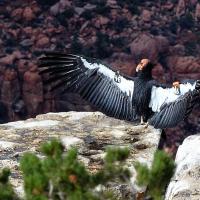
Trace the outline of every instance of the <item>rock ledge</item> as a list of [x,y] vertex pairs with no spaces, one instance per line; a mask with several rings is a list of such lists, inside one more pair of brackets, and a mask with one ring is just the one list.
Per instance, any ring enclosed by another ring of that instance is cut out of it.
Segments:
[[[146,128],[140,125],[136,126],[134,124],[108,117],[99,112],[70,112],[66,113],[51,113],[40,115],[33,119],[29,119],[25,121],[12,122],[6,124],[0,125],[0,149],[1,153],[0,158],[0,167],[10,167],[12,171],[11,180],[17,191],[22,191],[22,182],[21,175],[19,172],[19,161],[22,154],[27,151],[34,152],[40,156],[38,149],[43,142],[51,140],[53,138],[60,138],[67,151],[72,145],[78,148],[80,160],[82,160],[89,170],[93,171],[98,170],[101,166],[106,147],[110,146],[129,147],[131,151],[130,156],[127,161],[127,165],[133,172],[133,176],[131,185],[125,187],[126,189],[125,193],[129,192],[132,195],[141,188],[136,187],[135,183],[135,172],[133,166],[134,161],[139,161],[151,165],[154,153],[158,145],[160,137],[160,131],[153,128],[152,127]],[[119,190],[121,191],[120,186],[118,186]]]

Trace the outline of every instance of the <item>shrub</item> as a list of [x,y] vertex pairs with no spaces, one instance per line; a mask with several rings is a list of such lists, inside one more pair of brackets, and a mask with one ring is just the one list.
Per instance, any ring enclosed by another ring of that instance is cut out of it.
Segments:
[[128,149],[108,149],[105,159],[104,167],[99,171],[93,174],[89,172],[86,168],[77,158],[77,150],[72,148],[64,155],[64,149],[61,143],[56,140],[51,141],[53,142],[45,143],[40,150],[44,153],[45,157],[44,159],[40,159],[34,154],[30,153],[26,153],[21,160],[21,163],[20,163],[23,174],[25,191],[26,195],[26,199],[30,199],[37,200],[35,199],[45,200],[49,199],[58,200],[66,199],[71,200],[82,200],[86,199],[91,200],[105,199],[109,199],[113,195],[103,191],[95,191],[95,188],[100,185],[106,185],[108,182],[116,180],[124,182],[129,179],[130,173],[128,169],[124,167],[123,162],[128,157],[129,153]]
[[155,200],[159,200],[163,199],[163,194],[167,185],[169,182],[174,172],[175,166],[174,160],[165,153],[166,152],[161,151],[157,151],[154,156],[154,158],[151,169],[148,168],[147,165],[136,163],[135,166],[137,173],[137,179],[138,185],[143,186],[148,186],[148,192],[153,199]]
[[[25,199],[28,200],[65,200],[63,199],[72,200],[102,200],[100,199],[109,200],[115,200],[120,198],[115,196],[111,189],[107,190],[103,189],[108,186],[110,182],[116,182],[121,183],[130,181],[130,171],[125,166],[124,162],[129,155],[129,150],[126,148],[107,148],[102,169],[94,173],[90,173],[83,164],[83,163],[78,160],[78,156],[77,149],[72,148],[65,153],[64,148],[60,142],[56,140],[51,141],[42,145],[41,150],[45,157],[41,159],[33,153],[25,153],[20,162],[20,167],[22,171],[24,181]],[[162,194],[173,173],[175,165],[173,160],[161,151],[155,152],[155,155],[151,170],[147,166],[139,163],[134,164],[138,173],[137,179],[139,185],[148,185],[150,195],[156,200],[162,199]],[[19,200],[8,180],[10,173],[9,169],[3,169],[0,175],[0,200]]]
[[19,199],[17,198],[15,193],[11,185],[8,180],[10,174],[10,170],[6,168],[4,168],[0,173],[0,200],[15,200]]

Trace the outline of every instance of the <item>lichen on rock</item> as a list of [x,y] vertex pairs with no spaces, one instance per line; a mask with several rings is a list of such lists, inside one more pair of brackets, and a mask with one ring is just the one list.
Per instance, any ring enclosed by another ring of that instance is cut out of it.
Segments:
[[25,121],[14,122],[0,125],[0,140],[5,141],[5,145],[1,141],[2,150],[0,157],[0,163],[1,167],[10,167],[12,172],[11,177],[11,181],[18,192],[21,191],[22,185],[22,180],[18,165],[20,159],[24,152],[33,152],[40,156],[42,156],[38,150],[41,144],[46,141],[49,141],[54,138],[60,139],[64,146],[66,151],[72,146],[78,147],[79,158],[91,172],[96,171],[101,168],[105,154],[106,147],[128,147],[130,150],[130,155],[126,162],[126,164],[130,169],[132,173],[131,183],[124,185],[114,184],[114,188],[118,190],[120,195],[131,195],[145,188],[140,188],[135,185],[135,179],[136,175],[133,166],[136,161],[145,163],[150,166],[153,159],[154,152],[156,151],[160,137],[160,130],[157,130],[151,127],[147,128],[141,125],[138,125],[109,117],[99,112],[69,112],[67,113],[51,113],[40,115],[33,119],[29,119]]

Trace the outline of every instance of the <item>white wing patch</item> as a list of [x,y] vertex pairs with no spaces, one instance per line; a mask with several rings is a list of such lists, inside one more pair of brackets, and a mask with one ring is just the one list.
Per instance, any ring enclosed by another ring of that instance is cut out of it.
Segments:
[[172,102],[179,98],[180,96],[185,94],[186,93],[191,90],[191,91],[195,89],[196,82],[195,84],[187,83],[185,84],[180,84],[180,94],[176,94],[176,89],[172,87],[173,88],[164,88],[153,86],[152,88],[151,95],[151,99],[149,105],[150,108],[152,108],[152,111],[155,112],[159,112],[161,107],[163,104]]
[[195,88],[196,84],[196,82],[193,84],[192,84],[188,82],[184,84],[180,84],[180,91],[181,95],[182,95],[191,90],[192,92]]
[[81,59],[83,63],[86,68],[91,69],[99,68],[99,70],[98,71],[106,76],[112,80],[113,80],[113,83],[117,85],[121,91],[122,91],[132,98],[133,93],[134,89],[134,81],[125,79],[123,76],[120,76],[121,81],[118,84],[115,80],[114,82],[114,79],[116,75],[116,73],[104,65],[103,64],[93,63],[89,63],[86,59],[82,58]]

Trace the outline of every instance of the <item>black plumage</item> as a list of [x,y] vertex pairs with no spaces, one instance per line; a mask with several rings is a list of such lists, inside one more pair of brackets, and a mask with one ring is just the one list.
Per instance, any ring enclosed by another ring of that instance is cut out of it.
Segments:
[[161,105],[160,111],[155,113],[149,121],[149,123],[155,127],[156,128],[168,128],[176,126],[177,124],[183,120],[188,117],[188,116],[192,111],[193,107],[194,109],[195,104],[200,102],[200,89],[198,85],[200,85],[200,81],[196,81],[196,86],[194,90],[191,90],[177,98],[176,100],[172,102],[166,103],[162,106]]
[[109,116],[115,117],[124,120],[133,121],[137,116],[141,117],[151,125],[152,125],[156,128],[167,128],[176,126],[181,121],[185,119],[191,112],[196,103],[199,102],[200,96],[200,81],[190,80],[186,80],[179,84],[178,87],[159,83],[152,79],[152,70],[154,66],[148,59],[141,60],[137,67],[137,77],[130,77],[122,74],[98,60],[76,55],[59,53],[46,53],[42,58],[41,56],[39,66],[41,75],[48,74],[48,76],[43,76],[43,82],[46,86],[50,84],[52,90],[59,89],[60,87],[61,92],[69,91],[78,93],[86,100],[95,106],[101,111]]
[[135,84],[133,96],[133,106],[135,106],[136,114],[142,117],[144,121],[148,121],[148,123],[156,128],[161,128],[159,129],[175,127],[178,123],[185,119],[189,115],[196,104],[200,102],[200,80],[184,80],[180,83],[176,83],[173,87],[171,85],[163,84],[157,82],[153,80],[151,70],[153,69],[153,65],[147,59],[143,59],[137,66],[138,76],[135,80]]
[[[82,56],[73,55],[69,54],[49,53],[45,53],[45,55],[40,58],[39,66],[41,75],[46,74],[49,76],[43,77],[43,83],[47,85],[51,84],[51,88],[52,90],[60,88],[62,92],[70,90],[71,92],[75,92],[80,94],[83,98],[91,103],[98,108],[107,115],[121,119],[128,120],[133,120],[134,112],[129,94],[133,93],[134,85],[133,79],[127,76],[119,74],[116,70],[114,70],[108,66],[103,64],[99,61],[94,59],[89,59]],[[116,76],[123,77],[123,80],[119,83],[115,81]],[[122,104],[123,99],[126,99],[123,105]],[[125,88],[127,82],[129,86]],[[123,111],[122,108],[125,110],[127,111]]]

